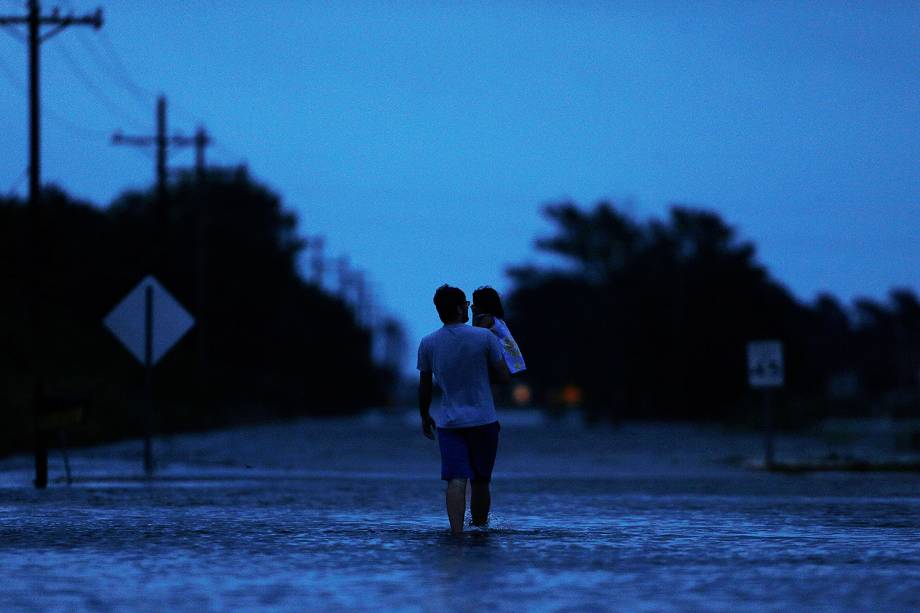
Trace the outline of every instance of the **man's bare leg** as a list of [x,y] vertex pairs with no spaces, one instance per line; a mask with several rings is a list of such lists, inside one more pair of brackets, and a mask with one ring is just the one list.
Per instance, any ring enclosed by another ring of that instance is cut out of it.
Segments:
[[472,519],[472,524],[476,526],[486,526],[488,523],[488,516],[491,502],[489,482],[471,482],[471,500],[470,504]]
[[459,534],[463,532],[463,526],[466,507],[466,489],[467,479],[463,478],[452,479],[448,482],[446,494],[446,506],[452,534]]

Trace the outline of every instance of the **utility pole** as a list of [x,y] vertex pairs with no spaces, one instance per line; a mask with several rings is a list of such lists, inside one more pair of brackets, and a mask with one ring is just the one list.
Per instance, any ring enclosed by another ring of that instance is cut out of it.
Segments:
[[[196,151],[196,174],[199,181],[203,181],[206,168],[206,163],[205,158],[206,148],[211,142],[210,138],[203,126],[199,126],[192,140],[192,143]],[[183,137],[173,137],[180,141]]]
[[119,131],[112,135],[112,145],[129,145],[139,147],[147,147],[152,145],[156,148],[155,163],[156,189],[156,200],[153,224],[148,228],[148,239],[149,249],[147,266],[152,273],[158,273],[160,251],[159,246],[163,242],[166,232],[168,218],[167,175],[167,125],[166,98],[162,95],[157,98],[155,113],[156,134],[152,136],[125,136]]
[[167,205],[167,126],[166,97],[161,95],[157,98],[156,117],[157,132],[156,137],[156,166],[158,214],[160,218],[160,223],[164,225],[168,219]]
[[348,258],[347,256],[340,256],[336,261],[338,288],[338,297],[344,302],[349,301],[348,293],[351,286],[351,275],[349,271]]
[[199,383],[199,394],[202,401],[207,401],[208,367],[206,333],[207,260],[208,196],[206,192],[206,148],[213,142],[203,126],[199,126],[192,137],[180,135],[168,136],[167,121],[167,99],[162,95],[157,98],[156,111],[156,133],[151,136],[127,136],[119,132],[114,133],[111,142],[115,145],[126,145],[156,148],[156,170],[157,216],[156,233],[152,241],[151,268],[155,267],[158,263],[166,233],[169,218],[168,201],[168,152],[170,147],[195,147],[195,175],[198,188],[196,242],[196,308],[197,320],[196,341]]
[[355,298],[354,310],[358,324],[366,328],[368,327],[367,306],[368,306],[366,281],[364,271],[358,270],[355,274],[354,280]]
[[[0,16],[0,26],[23,25],[28,26],[29,66],[29,113],[30,117],[29,182],[30,252],[28,258],[27,270],[30,320],[30,349],[32,376],[32,409],[35,426],[35,488],[47,487],[47,446],[46,435],[38,428],[40,415],[44,402],[44,384],[41,351],[41,296],[42,219],[40,208],[41,195],[40,136],[40,52],[41,44],[71,25],[88,25],[98,29],[103,25],[101,8],[91,15],[75,16],[71,14],[62,16],[56,8],[50,15],[42,15],[39,0],[29,0],[27,6],[28,13],[23,16]],[[53,26],[42,34],[42,26]]]
[[203,126],[199,126],[193,138],[193,144],[195,148],[195,175],[198,188],[197,209],[196,287],[196,304],[197,318],[196,341],[199,399],[204,404],[210,406],[208,351],[207,350],[207,318],[205,313],[207,306],[208,239],[209,217],[208,205],[210,196],[207,184],[205,155],[207,147],[211,141]]
[[193,146],[196,150],[196,176],[202,181],[205,173],[205,148],[213,142],[203,127],[199,127],[193,137],[179,135],[167,136],[167,101],[165,96],[160,95],[157,100],[155,117],[156,127],[156,133],[152,136],[133,136],[125,135],[118,131],[112,135],[112,145],[127,145],[139,147],[147,147],[154,146],[156,150],[156,163],[155,168],[158,214],[161,223],[165,224],[169,217],[168,210],[167,186],[168,167],[168,147],[184,147]]
[[324,237],[321,235],[315,235],[309,242],[312,246],[311,266],[313,283],[320,289],[324,288],[325,265],[324,257],[323,253],[324,249]]

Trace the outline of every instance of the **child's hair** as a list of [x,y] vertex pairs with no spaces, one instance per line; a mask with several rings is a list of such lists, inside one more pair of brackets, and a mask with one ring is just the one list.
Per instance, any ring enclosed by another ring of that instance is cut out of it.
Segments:
[[504,319],[504,312],[499,294],[496,290],[489,286],[482,286],[473,291],[472,295],[474,304],[478,313],[485,313],[501,319]]

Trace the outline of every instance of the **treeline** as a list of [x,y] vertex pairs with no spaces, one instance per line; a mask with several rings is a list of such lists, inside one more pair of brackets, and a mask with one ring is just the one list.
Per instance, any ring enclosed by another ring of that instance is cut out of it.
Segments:
[[565,202],[547,207],[545,213],[556,229],[553,235],[537,241],[538,250],[564,258],[566,265],[559,268],[520,266],[508,271],[516,286],[509,298],[511,325],[528,360],[529,378],[537,400],[551,403],[578,402],[596,418],[709,419],[756,420],[757,404],[747,385],[746,343],[755,339],[779,339],[785,344],[786,387],[781,396],[784,421],[798,423],[829,415],[920,415],[920,302],[910,290],[893,290],[886,304],[864,299],[847,306],[825,293],[813,303],[801,303],[756,260],[754,244],[742,240],[716,213],[675,206],[666,219],[639,222],[605,202],[588,211]]
[[[83,399],[88,408],[85,424],[74,431],[76,440],[92,441],[140,433],[143,369],[103,326],[103,318],[145,275],[153,273],[199,322],[164,358],[155,369],[156,426],[161,432],[208,427],[244,420],[280,416],[347,412],[383,400],[397,373],[373,364],[370,331],[358,323],[349,305],[300,278],[296,261],[306,242],[298,233],[296,216],[284,210],[278,196],[240,171],[211,171],[201,180],[190,176],[170,186],[164,201],[153,191],[126,193],[105,208],[75,200],[54,187],[44,191],[40,209],[41,247],[37,255],[30,247],[30,210],[20,199],[0,200],[0,246],[4,296],[0,303],[0,372],[3,409],[0,413],[0,451],[27,446],[31,438],[31,360],[37,355],[48,398]],[[40,270],[37,307],[32,303],[29,285],[34,282],[33,266]],[[204,300],[199,304],[198,278],[200,262],[205,265]],[[31,337],[30,317],[38,309],[40,337]],[[202,203],[207,217],[198,217]]]

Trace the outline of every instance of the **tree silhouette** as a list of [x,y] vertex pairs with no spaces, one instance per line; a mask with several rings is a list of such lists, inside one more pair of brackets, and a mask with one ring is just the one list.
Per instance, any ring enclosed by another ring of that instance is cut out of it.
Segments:
[[563,265],[554,268],[514,267],[508,271],[515,285],[509,301],[513,326],[527,355],[531,379],[540,398],[552,402],[563,385],[582,387],[588,415],[611,418],[628,417],[685,419],[742,418],[749,409],[745,349],[748,341],[769,338],[783,340],[787,370],[787,401],[810,415],[824,414],[832,408],[827,401],[827,387],[840,373],[856,372],[867,392],[877,394],[908,383],[917,373],[920,306],[911,292],[892,293],[893,308],[863,300],[856,304],[856,323],[832,297],[823,294],[813,306],[802,304],[757,261],[754,244],[739,239],[734,229],[712,212],[675,205],[666,219],[638,223],[605,202],[586,212],[570,202],[548,206],[544,213],[555,226],[554,235],[536,240],[537,249],[560,257]]
[[[41,211],[45,247],[40,255],[42,335],[37,341],[48,392],[91,396],[92,417],[76,439],[89,441],[130,435],[139,431],[139,397],[143,371],[102,326],[103,316],[146,275],[152,272],[198,320],[207,320],[206,350],[209,368],[201,373],[197,356],[196,327],[167,354],[156,370],[157,413],[160,429],[175,430],[216,425],[242,419],[351,411],[386,398],[384,386],[392,377],[372,363],[370,332],[359,325],[348,305],[301,279],[296,262],[305,243],[297,231],[297,217],[283,208],[279,196],[241,171],[211,171],[202,182],[188,176],[169,187],[170,217],[163,227],[156,225],[157,196],[155,190],[125,193],[104,209],[72,199],[56,187],[44,190]],[[10,291],[0,303],[0,335],[5,349],[0,355],[6,409],[0,416],[0,450],[26,444],[29,431],[29,349],[26,262],[28,229],[27,209],[19,200],[0,200],[0,271]],[[199,204],[207,201],[207,264],[205,312],[196,313]]]

